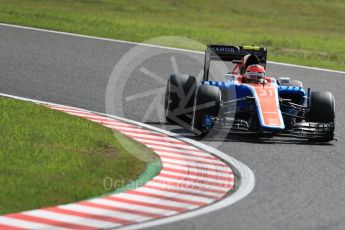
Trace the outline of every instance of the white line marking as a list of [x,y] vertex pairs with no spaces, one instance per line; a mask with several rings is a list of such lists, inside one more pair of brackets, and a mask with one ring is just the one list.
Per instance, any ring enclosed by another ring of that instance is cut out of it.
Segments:
[[203,170],[205,171],[200,172],[200,169],[197,169],[186,166],[181,166],[168,163],[164,163],[164,168],[169,168],[178,170],[182,170],[188,172],[203,173],[203,175],[219,176],[224,177],[228,177],[233,176],[233,175],[225,173],[219,172],[209,171]]
[[160,204],[169,206],[179,208],[191,209],[199,207],[199,206],[189,204],[180,202],[172,201],[165,199],[158,198],[147,196],[132,194],[125,193],[121,193],[119,194],[115,194],[117,195],[113,197],[119,197],[131,200],[132,201],[138,201],[140,202],[146,199],[146,201],[144,202],[155,204]]
[[212,170],[219,171],[225,171],[230,169],[227,169],[227,168],[215,165],[205,164],[188,161],[184,161],[172,159],[164,158],[165,159],[161,159],[164,167],[165,163],[176,164],[183,165],[186,167],[193,167],[198,169],[202,169],[201,168],[205,170],[207,168],[214,169]]
[[186,159],[185,160],[171,159],[170,158],[161,156],[161,160],[164,166],[165,163],[176,163],[182,165],[186,165],[187,167],[191,166],[192,167],[194,166],[199,168],[203,168],[206,170],[207,168],[211,168],[221,170],[223,170],[227,168],[219,165],[209,164],[208,164],[204,162],[197,162]]
[[91,207],[83,205],[73,204],[69,204],[67,205],[62,205],[58,206],[59,208],[69,210],[85,213],[90,214],[103,216],[119,218],[131,221],[146,221],[152,219],[151,217],[141,216],[136,214],[132,214],[127,212],[119,211],[112,211],[95,207]]
[[173,152],[163,151],[155,150],[156,153],[169,154],[167,155],[172,154],[173,154],[172,157],[173,155],[178,156],[185,156],[198,157],[198,159],[214,160],[217,159],[212,156],[203,155],[202,153],[189,153]]
[[[0,26],[11,27],[13,28],[29,30],[41,32],[51,33],[70,36],[97,40],[127,44],[137,45],[155,48],[174,50],[177,51],[194,53],[199,54],[204,54],[204,52],[185,49],[179,48],[169,47],[157,45],[143,43],[133,42],[116,39],[112,39],[93,36],[87,35],[76,34],[72,33],[56,31],[44,29],[35,28],[31,27],[21,26],[3,23],[0,23]],[[334,73],[345,74],[345,72],[343,71],[334,70],[315,67],[311,67],[300,65],[270,61],[267,62],[272,64],[297,68],[301,68],[313,70],[318,71],[332,72]]]
[[[177,148],[161,146],[162,145],[146,144],[148,147],[152,148],[157,151],[165,151],[163,150],[170,151],[184,153],[193,153],[197,154],[200,153],[200,150],[196,149],[189,149],[191,150]],[[226,166],[226,164],[223,165]]]
[[188,161],[192,161],[194,160],[200,162],[200,163],[211,164],[215,163],[217,166],[219,163],[219,161],[214,159],[209,159],[201,158],[197,156],[194,156],[186,155],[182,153],[178,154],[176,153],[172,153],[161,151],[154,151],[161,156],[169,156],[173,157],[182,158]]
[[196,175],[200,177],[200,179],[205,178],[220,180],[221,177],[223,181],[227,181],[231,180],[236,177],[235,176],[233,173],[225,174],[227,173],[215,172],[211,172],[208,170],[204,169],[200,169],[188,168],[183,170],[179,169],[176,169],[176,167],[168,167],[169,164],[164,164],[163,169],[160,171],[164,171],[172,173],[177,173],[181,175],[185,175],[192,176]]
[[219,182],[219,186],[209,185],[205,183],[201,183],[188,181],[183,181],[183,179],[178,179],[170,178],[158,175],[153,179],[160,181],[168,183],[174,183],[183,187],[187,185],[189,188],[193,188],[209,190],[216,190],[220,192],[224,192],[224,195],[229,189],[228,184],[224,184],[224,186],[222,186]]
[[[175,139],[167,136],[168,137],[163,137],[154,135],[150,135],[134,133],[130,132],[122,132],[125,134],[133,138],[147,138],[159,141],[162,141],[174,143],[181,144],[185,145],[185,143]],[[204,154],[206,156],[210,154]]]
[[13,218],[5,217],[0,216],[0,224],[4,224],[10,226],[21,228],[32,229],[46,229],[59,230],[63,230],[68,228],[66,228],[57,227],[50,225],[37,223],[35,222],[27,221]]
[[126,131],[141,132],[147,132],[145,133],[150,134],[149,132],[143,129],[137,128],[131,128],[123,127],[117,126],[119,127],[113,126],[111,127],[117,130],[124,131],[122,130]]
[[182,145],[174,143],[170,143],[167,141],[162,140],[158,141],[144,139],[138,138],[134,138],[138,141],[142,143],[148,143],[153,145],[153,146],[157,144],[159,146],[173,147],[176,148],[181,149],[179,148],[190,150],[199,150],[194,147],[195,146],[187,145]]
[[[185,184],[179,184],[167,182],[165,183],[164,184],[162,180],[160,182],[150,181],[145,185],[151,186],[158,187],[162,189],[170,189],[177,190],[182,192],[186,192],[197,193],[210,196],[219,197],[223,196],[222,194],[211,192],[213,191],[200,191],[200,189],[193,189],[192,186],[182,186]],[[187,183],[186,185],[188,185]]]
[[[227,196],[217,202],[207,206],[177,215],[176,211],[171,211],[159,208],[156,208],[132,204],[128,206],[128,202],[122,201],[114,201],[103,198],[99,198],[88,200],[88,202],[103,204],[105,205],[119,207],[136,210],[141,210],[167,216],[168,217],[146,222],[125,226],[120,229],[136,229],[150,227],[173,222],[193,217],[211,212],[228,206],[238,201],[248,195],[253,190],[255,183],[255,178],[253,172],[245,165],[231,157],[213,148],[198,142],[170,132],[149,125],[123,118],[90,111],[82,109],[80,111],[90,112],[101,115],[111,117],[115,119],[145,128],[153,132],[157,132],[164,135],[168,135],[177,139],[193,145],[218,157],[234,167],[241,180],[237,188],[231,196]],[[204,184],[192,183],[188,181],[184,183],[180,180],[158,177],[154,177],[155,183],[149,181],[146,185],[150,184],[155,185],[159,184],[164,188],[170,187],[176,190],[181,189],[181,191],[194,191],[204,194],[212,194],[217,197],[221,197],[225,195],[222,191],[226,192],[229,190],[216,186],[208,186]],[[0,96],[4,96],[40,104],[47,104],[61,106],[61,105],[35,100],[0,93]],[[62,220],[66,217],[71,215],[59,214],[59,218],[54,212],[54,217]],[[223,167],[216,166],[215,169],[230,170],[227,166],[222,169]],[[107,221],[97,221],[102,223],[107,226]],[[200,168],[205,167],[201,163]],[[208,190],[214,187],[213,191]],[[66,106],[66,108],[74,108]],[[88,224],[94,223],[93,221]]]
[[103,221],[89,218],[85,218],[83,217],[64,214],[49,211],[41,210],[32,210],[34,211],[23,212],[24,214],[41,218],[45,218],[49,220],[61,221],[62,222],[81,225],[86,226],[98,228],[109,228],[122,225],[113,222]]
[[138,210],[139,210],[154,214],[167,215],[172,215],[177,213],[176,211],[172,211],[159,208],[143,206],[134,204],[128,205],[128,203],[99,198],[100,199],[97,199],[87,200],[92,203],[106,205],[120,208],[124,208],[137,211]]
[[137,190],[157,195],[166,196],[166,197],[183,199],[188,200],[200,202],[210,203],[214,201],[215,200],[207,198],[200,196],[194,195],[190,195],[184,194],[182,195],[179,193],[170,192],[166,191],[158,190],[150,188],[144,187],[142,187]]
[[[220,179],[210,178],[206,176],[203,176],[202,172],[200,172],[200,175],[191,175],[180,173],[168,171],[164,170],[164,167],[161,171],[161,173],[173,176],[177,176],[181,177],[185,176],[186,178],[200,180],[211,182],[218,183],[225,183],[224,179],[218,178]],[[228,178],[229,180],[232,178]],[[234,179],[234,176],[233,177]]]

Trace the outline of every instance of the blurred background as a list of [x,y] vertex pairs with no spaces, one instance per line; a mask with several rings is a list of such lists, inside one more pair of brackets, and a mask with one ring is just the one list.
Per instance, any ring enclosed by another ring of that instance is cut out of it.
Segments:
[[[189,38],[205,44],[212,43],[266,46],[269,50],[269,60],[283,62],[341,70],[345,70],[345,1],[341,0],[243,0],[239,1],[219,0],[208,1],[204,0],[131,0],[125,1],[119,0],[0,0],[0,22],[98,36],[140,42],[159,36],[180,36]],[[200,50],[200,47],[192,47],[188,44],[182,43],[172,44],[160,40],[161,45]]]

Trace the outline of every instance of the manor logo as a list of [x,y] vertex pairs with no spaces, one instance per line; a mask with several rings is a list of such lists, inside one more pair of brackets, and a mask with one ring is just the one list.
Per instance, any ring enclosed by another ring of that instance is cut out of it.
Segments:
[[235,47],[223,46],[216,46],[214,47],[210,47],[213,52],[218,53],[222,52],[223,53],[234,53],[236,52],[236,48]]

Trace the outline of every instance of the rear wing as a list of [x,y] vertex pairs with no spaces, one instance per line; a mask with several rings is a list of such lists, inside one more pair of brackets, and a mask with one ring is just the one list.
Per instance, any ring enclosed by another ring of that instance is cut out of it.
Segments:
[[204,80],[208,80],[209,70],[211,61],[230,61],[234,63],[237,63],[241,61],[243,57],[249,54],[255,55],[258,59],[261,65],[265,67],[266,67],[267,55],[267,49],[263,47],[251,46],[238,46],[218,45],[208,45],[206,50],[205,52],[204,75]]

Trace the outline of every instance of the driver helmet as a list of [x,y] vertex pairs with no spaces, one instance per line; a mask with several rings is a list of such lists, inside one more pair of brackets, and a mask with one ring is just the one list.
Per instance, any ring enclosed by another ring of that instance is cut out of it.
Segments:
[[245,77],[247,81],[253,83],[263,83],[265,80],[265,70],[263,66],[257,64],[253,64],[248,66],[244,75],[244,79]]

